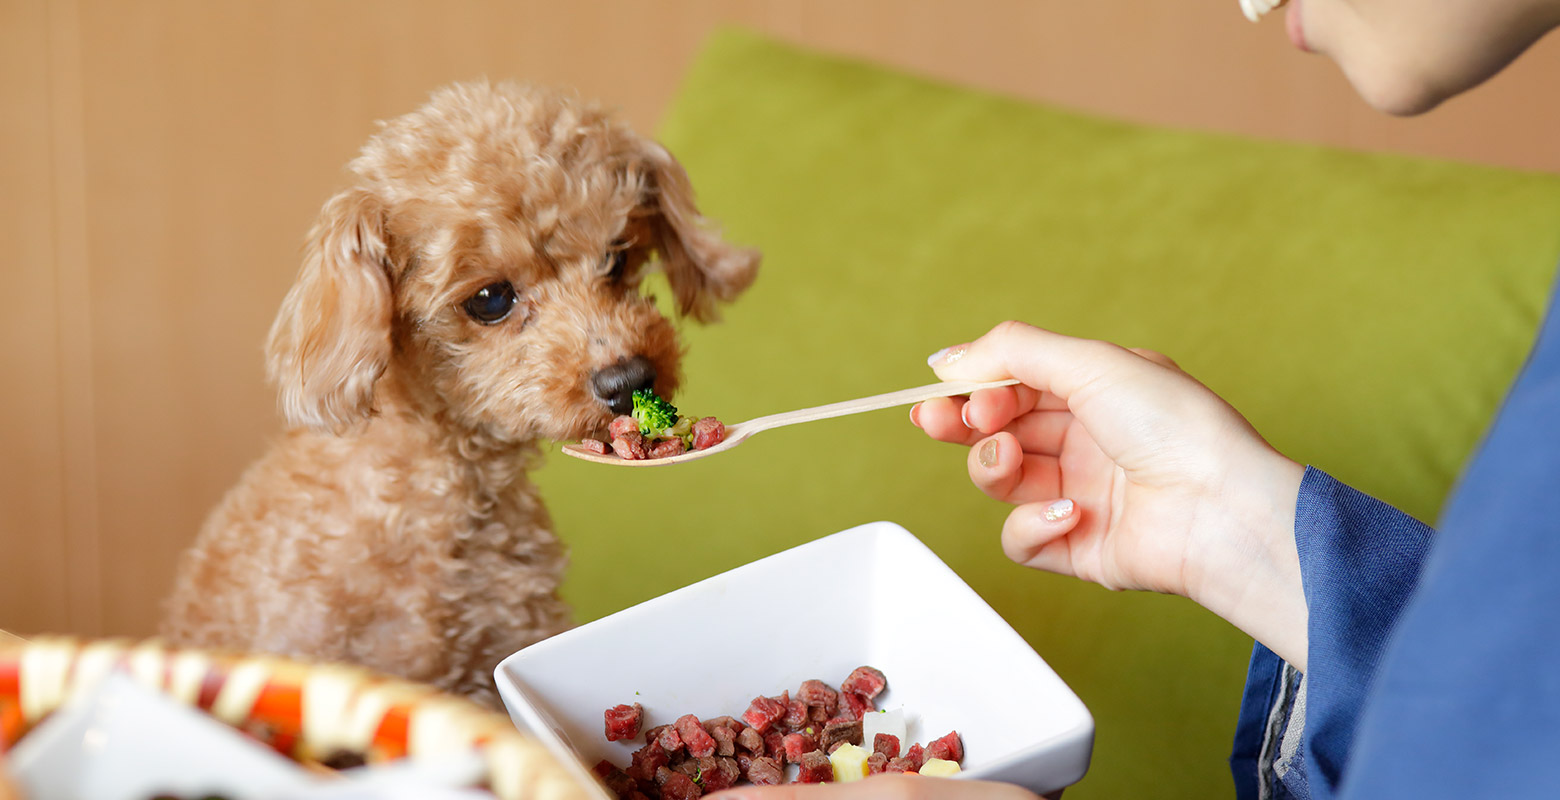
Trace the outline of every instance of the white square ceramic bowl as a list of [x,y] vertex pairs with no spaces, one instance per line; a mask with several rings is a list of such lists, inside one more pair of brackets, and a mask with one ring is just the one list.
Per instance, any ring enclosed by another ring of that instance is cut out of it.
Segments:
[[1043,794],[1077,782],[1088,768],[1094,722],[1084,705],[1035,651],[939,558],[904,528],[880,521],[828,536],[723,573],[558,635],[511,655],[496,668],[496,684],[513,720],[564,758],[577,758],[586,768],[605,758],[622,767],[642,741],[607,742],[602,712],[618,703],[642,703],[647,726],[669,723],[682,714],[739,716],[756,696],[793,691],[806,679],[818,678],[835,687],[857,666],[870,665],[884,671],[889,685],[877,699],[877,708],[903,707],[909,724],[905,746],[958,730],[966,749],[962,777],[1006,781]]

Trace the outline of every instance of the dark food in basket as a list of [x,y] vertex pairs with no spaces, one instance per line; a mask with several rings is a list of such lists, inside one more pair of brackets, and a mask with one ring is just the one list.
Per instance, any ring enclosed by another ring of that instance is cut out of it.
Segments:
[[593,770],[612,793],[625,800],[688,800],[744,783],[767,785],[785,783],[785,765],[797,765],[797,782],[811,783],[847,780],[883,773],[953,774],[964,757],[963,744],[958,732],[951,732],[925,746],[914,744],[902,754],[899,736],[879,732],[871,742],[863,742],[863,716],[877,712],[873,700],[887,687],[884,673],[868,665],[854,669],[837,690],[820,680],[805,680],[795,693],[756,697],[739,717],[724,716],[703,720],[689,713],[672,722],[644,729],[645,713],[639,703],[614,706],[603,714],[608,741],[633,740],[643,731],[644,746],[632,753],[629,766],[621,768],[604,759]]

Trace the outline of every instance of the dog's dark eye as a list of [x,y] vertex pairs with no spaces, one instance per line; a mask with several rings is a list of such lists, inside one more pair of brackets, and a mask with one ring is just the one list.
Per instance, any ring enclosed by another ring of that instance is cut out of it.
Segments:
[[503,281],[484,286],[465,301],[463,305],[467,314],[475,320],[485,325],[495,324],[508,316],[518,300],[510,282]]
[[628,261],[628,247],[625,242],[615,241],[603,259],[603,268],[608,279],[615,282],[620,281],[626,276]]
[[611,279],[616,280],[623,278],[627,263],[627,255],[626,251],[615,251],[607,255],[608,274]]

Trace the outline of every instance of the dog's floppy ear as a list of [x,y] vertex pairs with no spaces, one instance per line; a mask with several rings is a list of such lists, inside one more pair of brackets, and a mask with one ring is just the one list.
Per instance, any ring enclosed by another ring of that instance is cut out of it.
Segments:
[[266,347],[268,372],[279,393],[280,407],[288,422],[339,431],[371,415],[375,384],[388,365],[391,350],[392,292],[388,270],[383,206],[373,194],[359,187],[338,193],[327,202],[308,238],[302,267],[273,324]]
[[663,269],[675,296],[679,312],[703,323],[718,319],[715,302],[729,302],[753,283],[761,259],[757,251],[729,245],[699,212],[694,203],[692,187],[684,168],[660,145],[646,140],[646,154],[652,169],[652,185],[657,213],[651,219]]

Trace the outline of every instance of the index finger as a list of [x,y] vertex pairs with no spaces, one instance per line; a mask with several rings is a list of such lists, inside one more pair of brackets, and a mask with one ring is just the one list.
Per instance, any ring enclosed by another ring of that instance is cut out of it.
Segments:
[[1005,321],[973,342],[944,350],[930,364],[940,380],[994,380],[1017,378],[1025,385],[1067,401],[1092,382],[1114,370],[1144,363],[1146,359],[1125,348],[1108,342],[1070,337],[1016,321]]

